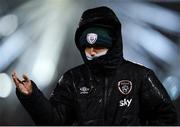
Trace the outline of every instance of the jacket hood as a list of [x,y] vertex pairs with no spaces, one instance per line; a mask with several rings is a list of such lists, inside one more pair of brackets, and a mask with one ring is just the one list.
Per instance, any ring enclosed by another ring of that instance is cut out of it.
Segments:
[[[86,64],[99,66],[107,68],[113,68],[117,66],[117,64],[121,63],[124,61],[123,56],[123,48],[122,41],[121,28],[121,24],[119,20],[115,14],[110,8],[103,6],[101,7],[100,7],[89,9],[85,11],[84,12],[81,17],[78,28],[77,29],[75,35],[75,41],[76,45],[80,52],[84,61]],[[81,48],[79,42],[80,37],[85,29],[89,28],[90,27],[101,27],[111,29],[113,33],[112,35],[113,41],[112,48],[109,49],[106,55],[98,57],[96,60],[92,60],[90,61],[86,58],[84,49]]]

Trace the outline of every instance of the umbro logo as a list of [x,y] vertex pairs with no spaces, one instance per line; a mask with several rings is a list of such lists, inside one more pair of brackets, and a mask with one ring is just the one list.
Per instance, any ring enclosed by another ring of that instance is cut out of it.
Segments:
[[88,94],[90,89],[91,88],[88,88],[84,86],[85,87],[81,87],[80,90],[80,94]]

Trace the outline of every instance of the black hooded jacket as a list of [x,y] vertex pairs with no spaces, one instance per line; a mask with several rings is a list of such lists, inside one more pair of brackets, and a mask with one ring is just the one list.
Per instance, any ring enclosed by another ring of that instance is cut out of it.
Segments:
[[[85,63],[66,72],[60,79],[49,100],[45,98],[42,92],[37,87],[33,81],[33,93],[29,96],[24,95],[17,90],[17,95],[20,101],[31,116],[36,125],[175,125],[177,121],[176,111],[166,91],[161,83],[154,74],[152,70],[126,60],[123,57],[121,30],[121,25],[118,19],[112,10],[106,7],[100,7],[98,8],[90,9],[84,12],[76,32],[75,39],[76,45],[80,52]],[[85,29],[92,26],[96,26],[108,28],[113,31],[113,44],[112,48],[108,50],[107,54],[89,62],[85,57],[84,50],[79,45],[79,38]]]

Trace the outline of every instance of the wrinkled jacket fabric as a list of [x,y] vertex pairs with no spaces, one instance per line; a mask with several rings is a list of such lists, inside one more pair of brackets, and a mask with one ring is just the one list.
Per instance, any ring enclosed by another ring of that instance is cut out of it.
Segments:
[[[81,53],[83,59],[85,63],[67,71],[59,80],[56,87],[52,93],[48,101],[33,81],[33,92],[30,96],[25,96],[17,90],[16,92],[19,99],[34,121],[36,125],[175,125],[177,121],[176,111],[165,89],[152,70],[140,65],[128,61],[123,58],[122,48],[121,25],[118,19],[112,10],[106,7],[98,7],[100,8],[90,9],[83,13],[79,26],[76,32],[75,39],[76,45]],[[92,61],[87,60],[84,54],[84,49],[80,48],[78,40],[83,30],[92,26],[97,26],[109,28],[114,31],[113,38],[113,47],[109,49],[107,54]]]

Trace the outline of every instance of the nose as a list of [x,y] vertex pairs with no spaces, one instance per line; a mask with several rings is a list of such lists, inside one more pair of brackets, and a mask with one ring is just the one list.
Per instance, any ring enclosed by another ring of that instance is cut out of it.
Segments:
[[96,54],[96,52],[94,48],[92,46],[90,49],[90,54],[91,56],[95,56]]

